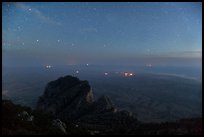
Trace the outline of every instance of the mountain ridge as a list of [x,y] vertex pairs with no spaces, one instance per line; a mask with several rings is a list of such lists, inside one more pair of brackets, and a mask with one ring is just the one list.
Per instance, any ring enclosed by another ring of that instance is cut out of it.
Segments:
[[32,110],[31,108],[19,106],[12,103],[13,102],[2,100],[3,111],[2,134],[5,135],[12,134],[10,135],[21,134],[32,134],[36,135],[40,134],[71,135],[77,135],[81,134],[84,135],[88,134],[95,135],[116,135],[120,134],[127,135],[173,135],[171,134],[181,135],[202,134],[202,117],[200,118],[182,119],[174,122],[152,123],[144,123],[140,121],[130,112],[126,110],[121,110],[115,106],[111,99],[107,95],[102,96],[95,100],[93,94],[91,87],[87,81],[82,81],[75,77],[71,76],[65,76],[53,81],[49,82],[46,86],[44,94],[40,97],[36,105],[36,109]]

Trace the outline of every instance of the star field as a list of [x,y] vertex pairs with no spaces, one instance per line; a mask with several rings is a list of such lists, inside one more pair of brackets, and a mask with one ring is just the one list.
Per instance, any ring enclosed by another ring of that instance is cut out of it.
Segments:
[[100,64],[108,63],[112,64],[134,63],[138,63],[138,61],[145,61],[149,63],[148,59],[156,58],[158,62],[160,58],[200,58],[202,54],[202,6],[200,2],[182,3],[175,3],[171,2],[167,3],[134,3],[130,2],[116,3],[91,3],[87,2],[73,3],[69,2],[65,3],[60,2],[58,3],[26,3],[16,2],[11,3],[3,2],[2,27],[2,35],[3,63],[10,64],[30,64],[34,65],[51,64],[87,64],[91,63]]

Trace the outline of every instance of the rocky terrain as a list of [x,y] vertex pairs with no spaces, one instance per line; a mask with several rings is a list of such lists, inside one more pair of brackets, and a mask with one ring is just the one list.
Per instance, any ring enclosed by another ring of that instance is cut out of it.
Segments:
[[69,76],[65,76],[58,79],[54,81],[49,82],[46,87],[44,93],[41,97],[40,96],[35,109],[31,109],[31,108],[13,104],[11,101],[5,100],[2,101],[2,115],[3,119],[2,124],[2,134],[6,135],[27,134],[37,135],[44,134],[51,135],[55,134],[60,135],[84,135],[89,134],[93,135],[124,134],[132,135],[136,134],[165,135],[180,134],[185,135],[194,134],[202,134],[202,118],[198,118],[186,119],[178,120],[174,122],[152,123],[144,123],[138,120],[135,115],[130,112],[125,110],[121,110],[115,106],[111,99],[107,96],[102,96],[96,100],[95,99],[91,87],[87,81],[82,81],[75,77]]

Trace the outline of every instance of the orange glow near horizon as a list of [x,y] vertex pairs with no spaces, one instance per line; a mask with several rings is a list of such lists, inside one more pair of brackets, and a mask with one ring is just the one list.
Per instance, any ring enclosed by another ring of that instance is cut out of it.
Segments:
[[135,75],[131,72],[125,72],[122,74],[126,77],[130,77]]

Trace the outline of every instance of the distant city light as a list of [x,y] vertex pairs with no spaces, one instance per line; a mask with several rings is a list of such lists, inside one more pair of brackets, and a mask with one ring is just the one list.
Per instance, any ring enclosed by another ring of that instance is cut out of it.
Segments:
[[122,74],[126,77],[130,77],[135,75],[134,74],[130,72],[125,72]]
[[48,69],[52,67],[51,65],[46,65],[47,70]]
[[125,74],[124,72],[125,76],[128,76],[128,73],[125,72]]
[[152,67],[152,64],[146,64],[147,67]]
[[78,74],[79,72],[77,69],[76,73]]
[[106,72],[103,74],[108,75],[108,73]]
[[85,64],[88,66],[89,66],[89,64]]

